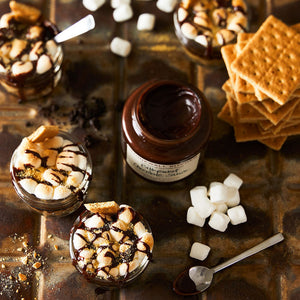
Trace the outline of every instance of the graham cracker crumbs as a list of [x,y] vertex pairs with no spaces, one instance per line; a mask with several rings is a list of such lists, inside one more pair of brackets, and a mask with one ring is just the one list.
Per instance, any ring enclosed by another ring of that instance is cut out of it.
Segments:
[[34,269],[39,269],[40,268],[42,264],[39,262],[37,262],[32,265]]
[[22,281],[26,281],[27,280],[27,276],[24,274],[23,273],[19,273],[18,276],[19,280]]

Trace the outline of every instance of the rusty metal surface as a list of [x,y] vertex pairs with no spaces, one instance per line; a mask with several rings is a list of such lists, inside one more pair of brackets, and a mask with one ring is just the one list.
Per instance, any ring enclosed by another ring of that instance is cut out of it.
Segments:
[[[175,36],[172,25],[172,15],[157,11],[154,1],[133,1],[135,17],[126,23],[116,24],[112,18],[112,10],[108,3],[94,14],[97,26],[94,31],[64,44],[65,57],[62,80],[51,96],[37,101],[21,103],[0,89],[0,299],[155,299],[182,299],[172,292],[172,282],[178,273],[188,266],[197,263],[188,256],[193,241],[201,241],[213,249],[203,264],[207,266],[213,266],[249,248],[278,231],[283,232],[286,241],[216,274],[212,287],[196,299],[242,299],[295,300],[300,298],[300,212],[299,208],[300,186],[300,137],[289,138],[280,152],[275,152],[256,142],[237,144],[234,139],[232,129],[224,123],[215,118],[226,98],[220,88],[227,78],[226,70],[203,68],[193,63],[185,54]],[[152,228],[155,241],[153,261],[138,280],[126,288],[100,294],[96,286],[85,281],[72,265],[69,255],[69,231],[80,210],[64,218],[45,218],[31,211],[17,196],[10,181],[9,164],[11,155],[23,136],[30,134],[39,124],[55,123],[82,138],[89,136],[94,175],[87,198],[89,202],[113,200],[131,205],[143,214]],[[153,78],[169,78],[183,80],[197,85],[208,97],[214,113],[214,129],[204,162],[193,175],[177,183],[167,184],[151,183],[139,177],[129,169],[123,161],[120,145],[120,117],[123,103],[130,92],[145,81]],[[212,181],[222,181],[231,171],[245,180],[241,190],[241,201],[248,216],[248,222],[237,226],[230,226],[225,233],[217,232],[206,225],[202,229],[186,223],[186,211],[190,205],[189,190],[196,185],[207,185]],[[300,2],[296,0],[274,1],[248,0],[252,11],[252,29],[261,23],[267,12],[271,12],[288,23],[300,22]],[[88,13],[79,0],[36,0],[30,2],[37,6],[62,29]],[[86,122],[73,124],[68,115],[82,99],[88,105],[95,97],[103,99],[107,111],[99,117],[101,128]],[[109,42],[116,35],[129,39],[133,45],[133,51],[127,59],[118,58],[109,51]],[[136,27],[137,16],[142,12],[154,12],[157,18],[155,30],[149,33],[137,32]],[[0,0],[0,14],[8,11],[8,1]],[[44,266],[35,271],[31,264],[40,260]],[[18,272],[28,275],[24,283],[18,280]],[[22,262],[22,257],[28,257],[27,265]]]

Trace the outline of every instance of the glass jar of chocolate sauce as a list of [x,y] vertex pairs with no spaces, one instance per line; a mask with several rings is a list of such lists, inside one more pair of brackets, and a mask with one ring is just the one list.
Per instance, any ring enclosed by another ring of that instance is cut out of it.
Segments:
[[[71,165],[72,171],[77,172],[82,174],[82,180],[77,187],[69,186],[71,193],[66,197],[54,199],[43,199],[36,196],[34,192],[30,193],[24,188],[20,182],[22,179],[22,174],[16,165],[17,164],[18,148],[13,153],[10,164],[10,171],[12,179],[12,183],[16,192],[21,199],[35,211],[46,216],[65,216],[70,214],[79,208],[85,201],[89,185],[92,178],[92,161],[89,153],[85,145],[77,141],[73,136],[66,132],[60,130],[57,136],[61,137],[65,140],[70,142],[69,147],[76,147],[78,150],[73,151],[72,148],[66,148],[66,151],[63,146],[59,149],[50,148],[58,153],[64,151],[67,153],[73,153],[83,156],[86,162],[83,170],[79,167]],[[45,179],[30,175],[26,178],[30,178],[38,184],[40,183],[51,186],[51,183],[46,181]],[[68,176],[68,172],[60,171],[56,170],[65,176]],[[43,162],[40,169],[44,169]],[[42,160],[48,157],[42,157]],[[36,157],[40,157],[38,153]],[[51,168],[55,171],[55,167]],[[37,170],[38,173],[41,170]]]
[[204,154],[212,129],[212,113],[209,104],[202,92],[192,85],[170,80],[152,80],[144,84],[138,88],[130,95],[125,104],[122,116],[122,150],[128,165],[137,173],[146,179],[158,182],[172,182],[180,180],[190,175],[196,170],[199,163],[203,158]]

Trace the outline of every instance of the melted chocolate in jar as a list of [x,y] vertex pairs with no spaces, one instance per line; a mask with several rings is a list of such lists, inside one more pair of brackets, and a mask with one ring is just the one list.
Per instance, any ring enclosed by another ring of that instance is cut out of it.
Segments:
[[172,140],[180,139],[189,136],[200,121],[201,111],[200,101],[190,89],[183,89],[182,87],[174,85],[164,85],[166,86],[161,86],[147,93],[144,100],[140,105],[140,110],[139,117],[143,126],[147,129],[150,134],[159,139]]

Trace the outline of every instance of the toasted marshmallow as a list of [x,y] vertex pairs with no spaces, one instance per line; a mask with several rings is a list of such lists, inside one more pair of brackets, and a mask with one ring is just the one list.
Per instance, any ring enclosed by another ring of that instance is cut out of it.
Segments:
[[72,173],[71,171],[67,178],[66,185],[72,187],[70,186],[74,187],[78,187],[81,183],[84,177],[84,175],[80,172],[76,171],[72,171]]
[[33,40],[38,38],[42,36],[43,30],[43,28],[39,26],[35,26],[37,25],[29,27],[28,31],[26,35],[26,38],[30,40]]
[[52,64],[51,60],[49,56],[45,54],[43,54],[38,60],[37,62],[36,71],[38,74],[42,74],[47,72],[48,71],[52,68]]
[[119,268],[117,267],[113,268],[111,268],[109,272],[109,274],[113,277],[118,277],[119,275]]
[[[102,248],[100,247],[108,246],[110,245],[110,241],[102,237],[98,237],[93,243],[94,246],[97,247]],[[98,253],[99,248],[97,251]],[[90,228],[92,228],[91,226]]]
[[79,149],[77,145],[72,142],[68,140],[64,140],[62,146],[64,150],[73,151],[79,151]]
[[71,190],[68,188],[64,186],[57,186],[54,190],[53,199],[57,200],[58,199],[62,199],[66,198],[71,195]]
[[177,15],[178,21],[181,22],[182,22],[187,18],[188,14],[187,10],[181,7],[178,9]]
[[20,61],[16,61],[12,66],[11,70],[13,75],[16,76],[17,76],[29,73],[30,72],[33,70],[33,66],[31,62],[30,61],[24,62]]
[[56,165],[58,170],[72,171],[72,167],[78,165],[78,157],[75,153],[71,152],[63,151],[58,155]]
[[43,152],[43,157],[47,158],[46,163],[47,166],[50,167],[54,167],[56,165],[57,155],[57,151],[55,150],[48,149]]
[[60,185],[64,177],[61,173],[52,169],[48,169],[43,173],[42,177],[45,181],[49,182],[51,185],[56,187],[56,186]]
[[47,51],[51,58],[53,62],[56,60],[57,55],[58,51],[58,47],[56,43],[55,44],[54,40],[50,40],[46,42],[46,47]]
[[0,52],[2,57],[5,56],[7,56],[11,50],[12,46],[13,45],[9,42],[8,42],[4,44],[0,47]]
[[86,246],[87,243],[85,239],[86,233],[86,231],[82,229],[77,229],[74,235],[73,240],[73,244],[75,249],[77,250],[82,248]]
[[78,154],[78,167],[82,170],[86,170],[87,166],[87,160],[86,156],[82,155],[83,154]]
[[80,251],[79,257],[82,259],[83,259],[84,262],[88,262],[89,259],[94,255],[95,251],[92,249],[85,248],[86,249],[82,249],[84,250]]
[[[104,222],[102,218],[95,214],[94,216],[93,214],[93,216],[89,218],[84,222],[86,227],[91,228],[99,228],[103,226],[104,224]],[[100,238],[104,240],[104,238],[101,238],[100,236]]]
[[226,29],[223,29],[216,33],[216,38],[218,42],[220,45],[224,45],[228,43],[233,40],[236,36],[234,32],[231,31]]
[[140,239],[137,245],[138,250],[141,251],[146,251],[147,249],[148,246],[151,252],[152,251],[154,243],[153,237],[151,233],[147,232],[145,232]]
[[26,178],[19,181],[20,184],[23,188],[25,190],[29,193],[32,194],[34,194],[35,189],[38,183],[34,180],[30,178]]
[[134,226],[134,233],[140,238],[146,231],[145,227],[142,222],[137,222]]
[[50,148],[57,149],[61,147],[62,147],[64,140],[61,136],[56,136],[47,140],[43,143],[45,148]]
[[114,254],[110,249],[106,248],[100,252],[98,253],[97,258],[96,258],[99,264],[99,268],[105,267],[106,266],[110,266],[112,263],[112,256],[114,256]]
[[186,22],[182,24],[181,29],[182,32],[184,36],[190,39],[194,39],[197,35],[197,31],[195,27],[191,24],[188,22]]
[[119,216],[118,216],[120,220],[121,220],[127,224],[131,222],[133,218],[134,217],[133,212],[130,206],[126,205],[120,205],[120,211]]
[[125,223],[121,220],[118,220],[112,224],[112,228],[110,229],[110,233],[113,238],[114,239],[118,242],[120,242],[124,237],[123,231],[126,231],[127,227]]
[[27,44],[27,42],[25,40],[15,39],[12,42],[12,46],[11,50],[9,54],[10,58],[14,59],[21,54],[22,51],[26,48]]
[[34,46],[30,52],[29,55],[29,59],[30,61],[34,61],[38,60],[40,52],[41,54],[43,50],[43,45],[42,41],[37,41],[39,42],[36,42]]
[[34,193],[37,198],[45,200],[52,199],[54,191],[52,186],[46,185],[48,184],[39,183],[36,187]]
[[0,20],[0,28],[9,28],[10,21],[13,19],[14,19],[14,13],[10,12],[12,13],[7,13],[3,15],[2,16]]
[[247,18],[243,15],[236,15],[228,21],[227,29],[230,30],[234,31],[238,33],[239,32],[244,32],[244,31],[247,27]]
[[[24,165],[30,166],[37,169],[38,168],[41,166],[41,158],[39,157],[37,152],[32,153],[30,152],[28,153],[24,153],[19,157],[20,161],[22,161]],[[33,154],[36,153],[37,153],[37,155]]]

